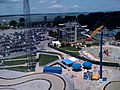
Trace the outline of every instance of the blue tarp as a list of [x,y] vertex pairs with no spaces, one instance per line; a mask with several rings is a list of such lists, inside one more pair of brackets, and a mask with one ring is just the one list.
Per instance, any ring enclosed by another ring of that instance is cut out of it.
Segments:
[[83,65],[85,68],[91,68],[92,64],[93,63],[88,62],[84,62]]
[[80,65],[82,64],[74,63],[72,66],[73,70],[80,70],[82,66]]
[[62,67],[55,67],[45,66],[43,70],[44,73],[54,73],[61,74],[62,72]]
[[73,65],[71,64],[75,63],[67,58],[65,59],[64,59],[61,61],[67,65]]

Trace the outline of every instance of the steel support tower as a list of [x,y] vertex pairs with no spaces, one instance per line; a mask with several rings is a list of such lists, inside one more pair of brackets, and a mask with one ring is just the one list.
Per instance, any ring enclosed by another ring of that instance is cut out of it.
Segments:
[[29,71],[33,71],[34,66],[34,62],[32,54],[33,52],[31,49],[32,46],[30,40],[29,36],[30,26],[31,28],[30,21],[30,11],[29,0],[23,0],[23,10],[25,22],[25,26],[26,38],[26,53],[27,67],[28,72]]

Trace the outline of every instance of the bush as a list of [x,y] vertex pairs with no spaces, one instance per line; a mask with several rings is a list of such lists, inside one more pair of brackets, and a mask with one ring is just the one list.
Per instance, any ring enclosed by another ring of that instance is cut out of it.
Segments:
[[65,45],[65,43],[61,43],[61,47],[64,47]]
[[66,43],[66,46],[71,46],[71,44],[70,43]]

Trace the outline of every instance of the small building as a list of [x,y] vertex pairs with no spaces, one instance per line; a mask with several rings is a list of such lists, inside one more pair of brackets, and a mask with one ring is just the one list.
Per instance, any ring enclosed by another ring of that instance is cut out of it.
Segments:
[[49,66],[45,66],[43,70],[43,73],[54,73],[61,74],[62,72],[62,67],[54,67],[56,66],[53,67]]
[[62,61],[65,65],[70,66],[72,66],[72,64],[75,63],[67,58],[65,59],[62,60]]
[[58,41],[52,41],[52,45],[58,47],[58,48],[61,47],[61,43]]
[[71,57],[68,59],[74,62],[76,62],[80,60],[74,57]]

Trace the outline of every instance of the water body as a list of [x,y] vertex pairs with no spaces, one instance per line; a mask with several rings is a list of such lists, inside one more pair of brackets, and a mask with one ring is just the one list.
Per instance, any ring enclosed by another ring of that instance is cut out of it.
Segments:
[[[78,12],[74,13],[53,13],[39,14],[31,14],[31,20],[32,22],[43,21],[44,20],[44,16],[47,16],[47,21],[53,21],[56,16],[63,16],[61,17],[68,16],[77,16],[81,14],[85,14],[86,15],[90,13],[87,12]],[[14,20],[19,21],[19,19],[23,17],[23,14],[19,14],[21,15],[4,15],[0,16],[0,23],[9,23],[10,20]]]

